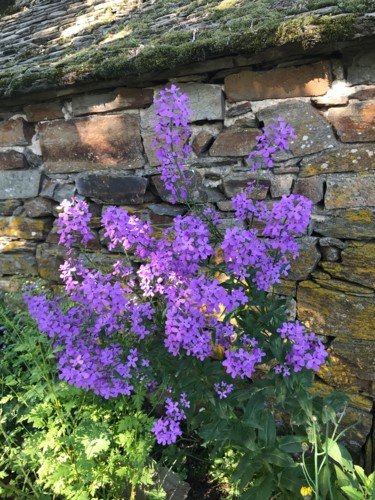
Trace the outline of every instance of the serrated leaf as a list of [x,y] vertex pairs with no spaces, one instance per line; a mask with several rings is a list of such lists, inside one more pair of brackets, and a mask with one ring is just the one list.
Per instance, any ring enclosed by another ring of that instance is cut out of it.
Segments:
[[100,437],[93,439],[82,439],[82,443],[84,447],[87,458],[90,459],[109,449],[110,441],[107,437],[103,436],[104,437]]
[[343,491],[349,496],[350,500],[363,500],[363,494],[356,489],[352,486],[345,486],[341,487],[342,490]]
[[262,456],[262,460],[268,464],[272,464],[281,467],[292,467],[294,466],[294,462],[292,458],[288,455],[279,449],[276,448],[266,453]]

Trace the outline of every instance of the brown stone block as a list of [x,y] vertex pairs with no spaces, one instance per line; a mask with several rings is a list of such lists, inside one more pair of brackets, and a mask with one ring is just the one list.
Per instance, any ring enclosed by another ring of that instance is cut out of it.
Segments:
[[0,123],[0,146],[22,146],[30,144],[34,131],[32,127],[20,117],[15,119],[11,119]]
[[16,151],[9,151],[5,152],[0,152],[0,170],[14,170],[21,169],[29,167],[28,166],[27,162],[23,154]]
[[117,115],[96,116],[74,119],[67,121],[63,120],[41,123],[40,128],[40,138],[42,153],[46,163],[46,171],[51,172],[71,172],[91,170],[103,168],[128,169],[133,169],[142,167],[144,163],[138,116],[129,114]]
[[201,155],[203,152],[207,151],[213,141],[214,138],[212,134],[202,129],[194,139],[192,143],[192,148],[194,152],[197,156]]
[[373,85],[366,88],[362,88],[361,90],[358,90],[352,94],[350,96],[351,99],[366,100],[375,99],[375,85]]
[[266,99],[315,96],[323,95],[328,91],[331,80],[331,71],[329,63],[323,61],[314,64],[295,67],[279,68],[259,72],[253,71],[245,71],[235,74],[227,76],[224,81],[227,98],[231,101],[260,100]]
[[143,204],[146,189],[148,184],[148,178],[137,176],[127,176],[119,174],[97,174],[83,174],[77,177],[76,183],[78,193],[82,195],[100,200],[101,202],[119,205],[124,204]]
[[228,129],[220,133],[211,147],[209,151],[210,156],[248,156],[257,143],[258,142],[256,138],[261,132],[257,129],[250,129],[234,128],[232,129]]
[[26,115],[26,119],[30,122],[36,122],[50,120],[59,119],[64,118],[64,114],[62,110],[62,103],[55,101],[54,102],[50,102],[34,104],[31,104],[24,107],[24,111]]
[[344,339],[374,341],[373,320],[375,316],[375,302],[373,296],[359,296],[324,288],[313,282],[307,281],[299,283],[297,292],[298,318],[306,324],[308,328],[316,333],[321,335],[337,337]]
[[259,182],[259,183],[252,193],[252,199],[262,200],[266,198],[270,185],[270,180],[266,172],[264,175],[263,172],[259,174],[246,175],[245,173],[241,174],[233,174],[226,176],[223,180],[223,189],[225,194],[227,198],[231,198],[242,192],[247,186],[248,182],[254,181],[257,177]]
[[320,174],[355,172],[364,172],[375,168],[375,146],[370,143],[365,145],[358,145],[344,146],[337,149],[331,149],[324,152],[313,158],[306,158],[302,159],[300,171],[300,177],[308,177]]
[[52,226],[52,219],[29,219],[25,217],[13,217],[0,217],[0,236],[5,236],[30,240],[40,240],[45,239]]
[[333,125],[342,141],[347,142],[360,142],[375,141],[375,100],[368,100],[370,101],[353,102],[344,108],[333,108],[328,110],[327,117],[329,122]]
[[375,206],[375,174],[355,175],[337,174],[327,176],[327,188],[325,196],[325,207],[328,209],[350,208],[359,207],[366,207]]
[[72,101],[72,110],[74,115],[77,116],[87,114],[101,113],[121,110],[133,108],[142,108],[152,104],[153,100],[153,89],[123,88],[116,88],[113,92],[102,94],[88,94],[77,96],[73,96]]

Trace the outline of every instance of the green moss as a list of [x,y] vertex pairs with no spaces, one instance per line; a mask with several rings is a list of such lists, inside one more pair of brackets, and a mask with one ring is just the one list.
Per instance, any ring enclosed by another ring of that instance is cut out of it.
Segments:
[[[278,7],[280,0],[231,0],[224,2],[220,0],[177,0],[171,1],[156,2],[146,10],[134,7],[122,23],[118,22],[103,35],[102,26],[110,22],[106,17],[88,28],[96,39],[90,47],[74,51],[73,46],[67,49],[53,67],[46,62],[39,65],[40,71],[27,72],[27,58],[22,64],[26,65],[21,71],[13,72],[11,68],[4,68],[0,73],[0,93],[8,95],[20,89],[30,87],[34,82],[41,80],[60,85],[69,83],[100,79],[111,79],[131,75],[139,75],[157,72],[223,55],[236,54],[253,54],[272,46],[278,46],[290,43],[300,43],[304,48],[318,43],[331,42],[349,39],[354,33],[355,14],[336,17],[325,16],[317,17],[310,14],[283,21],[286,11]],[[314,8],[324,5],[353,2],[355,0],[301,0],[300,4]],[[187,25],[173,24],[173,14],[182,15],[184,20],[191,16],[190,22],[194,26],[198,22],[204,22],[204,27],[196,29],[186,29]],[[171,16],[173,31],[157,25],[158,21],[162,16]],[[124,36],[116,39],[116,36],[125,31]],[[358,0],[359,4],[368,0]],[[54,43],[62,43],[62,38]],[[104,15],[111,16],[109,11]]]

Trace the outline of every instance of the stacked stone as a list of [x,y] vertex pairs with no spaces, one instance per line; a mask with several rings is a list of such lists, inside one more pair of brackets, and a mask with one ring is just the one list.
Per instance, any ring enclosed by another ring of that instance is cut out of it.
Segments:
[[[198,203],[207,203],[220,211],[225,227],[231,227],[234,218],[230,198],[244,188],[253,177],[245,158],[256,144],[261,127],[279,115],[294,126],[298,137],[290,146],[290,150],[276,159],[274,168],[262,170],[260,176],[263,186],[258,196],[270,204],[281,196],[296,193],[309,197],[316,206],[308,233],[300,239],[301,250],[289,276],[278,288],[278,293],[291,297],[291,312],[330,343],[333,365],[320,371],[321,390],[340,389],[350,393],[352,401],[346,422],[361,421],[348,435],[352,449],[359,451],[371,429],[375,377],[373,319],[375,315],[375,242],[375,73],[374,68],[375,52],[362,51],[341,62],[333,57],[307,63],[302,59],[270,69],[252,67],[207,75],[191,75],[175,81],[191,98],[193,134],[191,138],[192,152],[189,159],[192,195]],[[160,87],[155,84],[143,89],[119,87],[103,92],[77,94],[40,103],[30,103],[12,108],[0,107],[0,277],[0,283],[4,290],[11,290],[16,276],[39,276],[54,283],[59,281],[58,265],[64,260],[64,250],[57,245],[56,222],[56,206],[64,199],[74,195],[88,200],[93,216],[92,223],[93,238],[89,248],[104,265],[118,259],[117,254],[108,251],[100,229],[100,214],[111,204],[119,205],[151,222],[157,232],[166,228],[177,214],[186,213],[183,204],[172,205],[157,172],[158,161],[152,148],[153,97]]]

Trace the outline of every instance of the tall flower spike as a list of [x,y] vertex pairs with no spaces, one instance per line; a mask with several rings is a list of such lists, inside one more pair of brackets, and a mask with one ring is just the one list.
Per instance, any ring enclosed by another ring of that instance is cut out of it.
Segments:
[[171,203],[176,203],[178,197],[183,198],[188,198],[186,186],[190,184],[190,181],[186,175],[184,163],[192,149],[187,143],[192,130],[188,123],[191,111],[188,107],[190,101],[187,95],[181,92],[179,88],[173,85],[159,92],[159,97],[155,99],[155,113],[153,126],[155,131],[156,137],[152,145],[156,150],[156,155],[160,163],[159,171],[166,188],[171,194]]

